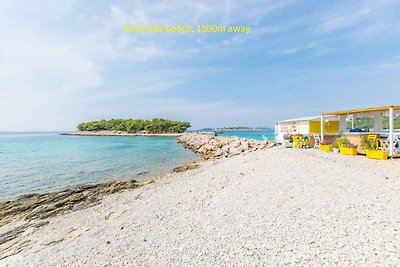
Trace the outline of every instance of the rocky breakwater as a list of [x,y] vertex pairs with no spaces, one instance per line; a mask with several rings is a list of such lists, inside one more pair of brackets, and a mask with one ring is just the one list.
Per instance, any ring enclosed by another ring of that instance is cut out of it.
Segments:
[[178,138],[178,142],[182,144],[186,148],[190,149],[197,153],[199,153],[206,159],[213,159],[225,157],[229,157],[237,155],[248,152],[255,151],[261,149],[266,149],[271,147],[275,145],[275,143],[270,141],[264,141],[234,137],[215,137],[210,135],[202,134],[191,133],[187,133]]

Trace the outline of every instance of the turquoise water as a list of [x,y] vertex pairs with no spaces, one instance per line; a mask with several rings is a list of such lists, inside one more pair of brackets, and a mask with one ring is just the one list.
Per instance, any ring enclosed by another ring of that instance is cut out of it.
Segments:
[[274,132],[270,131],[224,131],[223,134],[218,134],[218,136],[235,136],[243,138],[248,138],[252,139],[263,140],[263,135],[271,141],[274,141],[275,137]]
[[[11,199],[23,194],[52,191],[83,183],[96,183],[109,180],[122,179],[143,179],[150,176],[166,172],[179,165],[190,162],[198,158],[198,155],[176,143],[176,138],[172,137],[90,137],[62,136],[57,133],[19,133],[11,134],[0,133],[0,201]],[[137,175],[142,172],[146,174]]]

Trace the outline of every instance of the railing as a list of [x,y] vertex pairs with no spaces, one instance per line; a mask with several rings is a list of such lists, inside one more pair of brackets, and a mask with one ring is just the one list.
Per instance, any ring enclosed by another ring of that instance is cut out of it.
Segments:
[[[400,155],[400,136],[398,136],[396,135],[393,140],[393,145],[392,143],[393,150],[393,154],[396,155]],[[389,152],[390,148],[390,143],[389,138],[385,139],[379,139],[379,148],[380,150],[384,150]]]

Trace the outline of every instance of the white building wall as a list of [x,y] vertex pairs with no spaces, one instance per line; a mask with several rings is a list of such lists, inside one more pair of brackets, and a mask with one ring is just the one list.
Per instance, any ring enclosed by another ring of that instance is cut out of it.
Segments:
[[309,121],[300,121],[297,123],[298,133],[301,134],[309,134]]
[[278,122],[275,127],[276,131],[276,140],[278,143],[282,143],[283,141],[283,135],[285,135],[287,133],[294,134],[298,133],[298,126],[296,121],[292,121],[294,122]]

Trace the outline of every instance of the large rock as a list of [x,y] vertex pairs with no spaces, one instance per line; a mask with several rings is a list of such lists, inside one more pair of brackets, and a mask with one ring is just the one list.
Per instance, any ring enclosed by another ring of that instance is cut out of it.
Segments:
[[142,186],[135,180],[129,180],[125,181],[115,181],[92,185],[82,185],[66,189],[61,191],[41,194],[35,194],[25,195],[15,200],[0,203],[0,227],[17,219],[25,219],[29,220],[34,219],[43,219],[54,215],[58,213],[62,213],[72,209],[79,204],[85,203],[87,204],[95,202],[104,194],[111,194],[123,190]]

